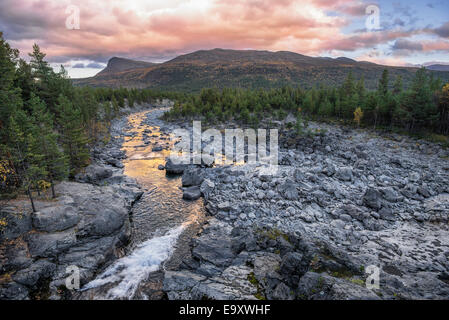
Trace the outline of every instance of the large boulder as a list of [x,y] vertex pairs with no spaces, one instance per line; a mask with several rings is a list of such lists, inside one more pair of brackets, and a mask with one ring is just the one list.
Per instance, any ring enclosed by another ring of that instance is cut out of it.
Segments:
[[352,181],[353,177],[353,171],[351,167],[342,167],[337,170],[337,176],[340,180],[345,181]]
[[32,224],[31,213],[27,211],[22,211],[17,208],[13,207],[0,207],[0,220],[4,222],[5,226],[0,226],[0,243],[7,240],[11,240],[15,239],[21,235],[31,230]]
[[84,173],[80,173],[76,175],[75,179],[80,182],[84,182],[89,183],[98,184],[103,180],[108,178],[112,176],[112,170],[108,168],[101,166],[93,164],[85,168],[85,169]]
[[200,190],[202,194],[205,198],[208,198],[214,190],[215,186],[214,182],[208,179],[205,179],[202,183],[200,187]]
[[55,206],[53,207],[49,207],[42,209],[38,212],[34,213],[32,217],[33,225],[37,230],[42,231],[48,232],[63,231],[68,229],[76,225],[80,221],[80,217],[77,211],[71,206]]
[[200,186],[204,180],[203,173],[203,172],[200,168],[192,167],[188,167],[184,172],[182,178],[182,186],[185,187],[196,186]]
[[18,283],[34,289],[42,289],[40,288],[36,288],[40,280],[49,279],[51,278],[56,269],[56,265],[46,260],[40,260],[27,268],[19,271],[13,276],[13,280]]
[[292,200],[298,200],[299,196],[298,189],[297,191],[296,183],[289,179],[287,179],[279,188],[280,193],[282,194],[285,199]]
[[183,199],[188,200],[195,200],[201,197],[201,194],[200,187],[196,186],[191,186],[193,187],[184,188],[183,193]]
[[300,279],[307,271],[310,261],[302,254],[298,252],[288,252],[282,259],[280,267],[280,273],[288,282],[292,286],[296,286]]
[[30,253],[33,258],[51,257],[55,257],[75,244],[77,240],[74,230],[63,231],[65,232],[51,233],[32,233],[27,236],[26,239]]
[[359,285],[356,281],[353,282],[343,279],[332,277],[325,274],[321,274],[313,272],[307,272],[301,279],[298,285],[298,295],[301,299],[312,300],[379,300],[380,298],[372,291],[363,286]]
[[176,175],[183,174],[184,170],[189,166],[186,164],[176,164],[169,158],[166,162],[165,167],[166,173],[169,174]]
[[381,194],[377,189],[370,187],[369,187],[366,191],[363,197],[363,203],[368,207],[373,209],[378,210],[382,207],[382,201]]

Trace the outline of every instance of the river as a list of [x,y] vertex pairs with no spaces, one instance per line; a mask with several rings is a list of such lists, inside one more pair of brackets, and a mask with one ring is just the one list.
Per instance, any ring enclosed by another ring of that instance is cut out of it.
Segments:
[[[130,243],[125,251],[125,255],[110,265],[92,281],[84,286],[83,290],[89,292],[89,299],[145,299],[149,298],[145,288],[161,289],[162,276],[151,276],[167,268],[176,268],[189,253],[189,241],[199,230],[205,219],[205,211],[202,198],[196,201],[187,201],[182,199],[181,178],[166,176],[165,170],[159,170],[157,166],[165,164],[165,160],[174,144],[169,133],[160,129],[166,124],[159,119],[165,110],[160,108],[132,114],[127,117],[131,128],[125,135],[123,147],[127,155],[124,172],[127,175],[136,179],[145,191],[141,199],[135,204],[131,218],[131,224],[132,234]],[[162,146],[162,151],[153,151],[154,146]]]

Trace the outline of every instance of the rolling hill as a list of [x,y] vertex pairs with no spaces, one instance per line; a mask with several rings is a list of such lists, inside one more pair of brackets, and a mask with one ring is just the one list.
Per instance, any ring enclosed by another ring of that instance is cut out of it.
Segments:
[[426,69],[436,71],[444,71],[448,72],[449,70],[449,65],[438,64],[434,64],[434,65],[427,66]]
[[[402,75],[405,86],[409,83],[417,69],[408,67],[389,67],[363,61],[359,62],[345,57],[335,58],[311,57],[291,52],[283,51],[277,52],[246,50],[234,50],[215,49],[211,50],[203,50],[180,56],[164,63],[156,64],[119,58],[112,58],[105,69],[93,77],[73,80],[74,84],[80,86],[109,87],[130,87],[163,89],[193,92],[205,87],[218,87],[271,88],[286,85],[300,85],[307,88],[321,84],[330,85],[341,84],[351,70],[356,80],[364,76],[367,88],[375,88],[383,70],[388,69],[392,79],[398,75]],[[437,71],[430,71],[440,78],[449,81],[449,72]]]

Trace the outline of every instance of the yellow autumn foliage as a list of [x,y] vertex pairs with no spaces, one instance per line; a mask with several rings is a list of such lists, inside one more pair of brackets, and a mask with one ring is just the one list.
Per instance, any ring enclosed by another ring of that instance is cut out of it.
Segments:
[[359,106],[354,112],[354,121],[358,124],[356,125],[360,126],[361,121],[363,117],[363,112]]

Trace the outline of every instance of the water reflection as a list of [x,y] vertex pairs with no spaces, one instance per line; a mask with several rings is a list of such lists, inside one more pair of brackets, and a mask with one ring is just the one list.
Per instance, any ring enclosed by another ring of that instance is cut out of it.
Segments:
[[161,165],[165,165],[165,160],[170,154],[170,150],[173,146],[170,134],[161,131],[159,126],[147,126],[142,122],[148,115],[151,119],[151,111],[129,115],[128,120],[132,127],[125,140],[123,147],[127,154],[127,159],[124,163],[125,167],[125,174],[136,179],[146,191],[141,199],[133,209],[132,222],[132,243],[129,249],[133,248],[140,243],[156,236],[160,236],[172,229],[184,224],[188,221],[195,221],[204,217],[204,208],[202,200],[191,202],[182,199],[181,177],[167,177],[164,170],[157,169]]

